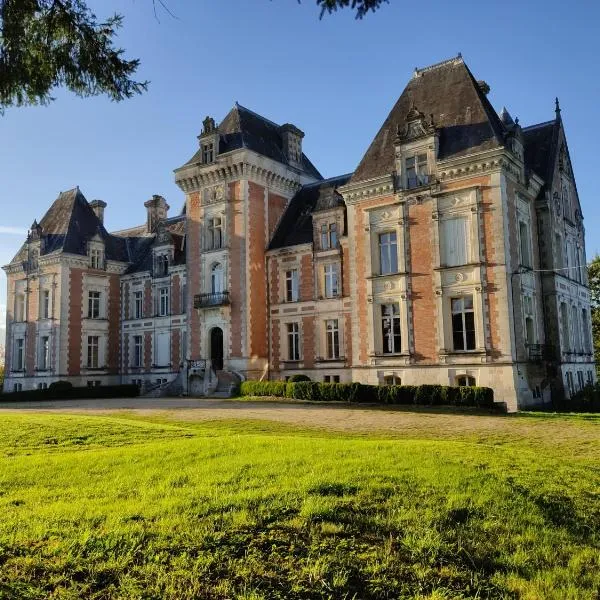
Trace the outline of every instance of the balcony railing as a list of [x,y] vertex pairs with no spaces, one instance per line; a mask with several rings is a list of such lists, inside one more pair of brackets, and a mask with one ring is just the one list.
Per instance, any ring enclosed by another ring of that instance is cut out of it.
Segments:
[[552,346],[547,344],[528,344],[527,347],[528,351],[528,355],[529,361],[533,362],[537,362],[548,361],[554,360],[554,350]]
[[199,294],[194,296],[194,308],[197,309],[220,306],[226,305],[230,305],[229,292],[224,290],[223,292]]
[[417,188],[423,186],[428,185],[434,180],[430,174],[418,174],[416,175],[407,177],[407,184],[406,189],[410,189]]

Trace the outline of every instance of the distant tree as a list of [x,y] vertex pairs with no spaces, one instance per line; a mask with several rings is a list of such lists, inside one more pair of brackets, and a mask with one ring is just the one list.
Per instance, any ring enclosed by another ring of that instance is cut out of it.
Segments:
[[0,393],[2,393],[3,389],[5,374],[5,369],[4,365],[0,365]]
[[356,11],[356,19],[362,19],[369,12],[375,12],[383,3],[389,3],[389,0],[316,0],[318,5],[321,9],[321,18],[326,13],[330,14],[341,8],[350,8]]
[[591,295],[591,311],[594,353],[594,359],[596,363],[597,369],[600,364],[600,256],[596,255],[592,260],[588,266],[588,277]]

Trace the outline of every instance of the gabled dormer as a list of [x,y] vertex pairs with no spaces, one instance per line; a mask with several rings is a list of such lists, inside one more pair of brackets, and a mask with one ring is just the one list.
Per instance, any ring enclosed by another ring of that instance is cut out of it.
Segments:
[[201,157],[201,163],[207,165],[215,162],[219,152],[219,140],[220,138],[218,126],[216,126],[214,118],[207,116],[203,122],[203,128],[201,133],[198,137],[200,143]]
[[41,247],[43,231],[41,226],[40,226],[35,219],[28,233],[27,242],[27,255],[26,270],[30,273],[37,272],[39,268],[39,258],[41,254]]
[[166,226],[163,220],[158,225],[156,231],[156,236],[152,250],[153,262],[153,277],[166,277],[169,273],[169,267],[173,264],[175,247],[173,238]]
[[106,266],[106,257],[104,240],[100,234],[95,234],[87,243],[88,264],[91,269],[98,270],[105,270]]

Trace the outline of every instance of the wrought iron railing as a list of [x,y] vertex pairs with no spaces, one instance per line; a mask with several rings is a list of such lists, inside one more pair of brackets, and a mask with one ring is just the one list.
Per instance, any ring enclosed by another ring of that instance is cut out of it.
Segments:
[[528,353],[528,357],[531,362],[536,362],[549,361],[554,360],[554,351],[553,346],[546,344],[528,344],[527,347]]
[[429,174],[417,174],[419,175],[411,176],[407,177],[407,189],[411,189],[416,188],[427,185],[432,182],[432,176]]
[[198,294],[194,296],[194,308],[196,309],[219,306],[228,305],[230,304],[229,293],[227,290],[222,292]]

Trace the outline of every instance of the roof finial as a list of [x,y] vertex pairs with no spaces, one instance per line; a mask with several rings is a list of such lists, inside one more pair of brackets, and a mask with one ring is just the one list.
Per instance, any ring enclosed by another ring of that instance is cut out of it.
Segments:
[[556,119],[559,120],[561,116],[561,111],[558,97],[556,97],[555,100],[555,109]]

